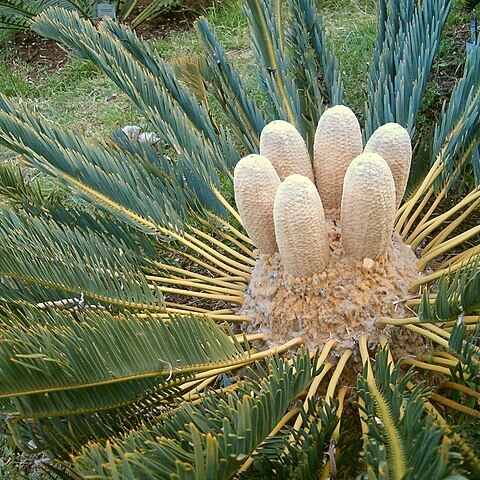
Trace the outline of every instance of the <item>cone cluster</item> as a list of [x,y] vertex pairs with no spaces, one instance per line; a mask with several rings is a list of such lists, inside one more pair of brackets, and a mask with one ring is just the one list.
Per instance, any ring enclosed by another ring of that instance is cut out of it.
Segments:
[[326,226],[325,211],[340,218],[343,246],[345,253],[359,260],[369,259],[377,260],[386,254],[392,236],[395,214],[404,194],[410,168],[412,152],[410,137],[407,131],[397,123],[389,123],[377,129],[363,148],[360,125],[353,112],[347,107],[340,105],[326,110],[319,120],[314,142],[314,157],[312,162],[305,142],[295,127],[287,122],[278,120],[266,125],[260,136],[260,155],[249,155],[238,162],[234,174],[235,198],[244,227],[261,254],[272,254],[279,252],[286,272],[297,277],[310,277],[323,271],[329,263],[329,243]]

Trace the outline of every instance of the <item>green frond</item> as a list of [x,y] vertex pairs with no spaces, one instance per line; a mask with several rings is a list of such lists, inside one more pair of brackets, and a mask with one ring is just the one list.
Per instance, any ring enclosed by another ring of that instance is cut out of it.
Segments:
[[316,0],[295,0],[290,3],[290,17],[286,23],[287,31],[287,45],[290,51],[291,64],[289,67],[297,89],[299,93],[303,123],[300,128],[311,150],[313,149],[313,138],[319,119],[326,105],[336,105],[342,103],[343,87],[338,61],[335,52],[326,35],[322,17],[317,11]]
[[182,3],[182,0],[151,0],[149,4],[131,21],[132,28],[136,28],[144,22],[152,20],[166,11]]
[[453,328],[449,341],[449,346],[461,361],[461,366],[458,367],[464,369],[472,380],[477,379],[480,374],[480,353],[478,347],[478,340],[480,336],[478,325],[474,332],[468,332],[466,327],[459,321]]
[[446,453],[442,441],[443,431],[427,413],[424,404],[428,392],[420,386],[409,392],[407,385],[413,373],[400,378],[400,364],[393,367],[389,362],[387,349],[382,349],[376,354],[375,365],[375,377],[371,371],[371,365],[365,364],[363,375],[358,378],[358,393],[364,404],[362,408],[366,417],[367,431],[364,437],[365,458],[368,478],[396,479],[400,480],[411,479],[443,479],[448,470]]
[[106,312],[78,312],[74,314],[61,311],[42,312],[38,309],[24,308],[22,313],[9,310],[1,312],[2,331],[1,338],[3,383],[0,388],[0,398],[12,398],[49,392],[59,392],[117,384],[134,380],[157,377],[157,381],[164,377],[208,370],[214,368],[248,362],[248,358],[234,336],[226,334],[210,320],[205,318],[182,316],[171,316],[168,322],[153,317],[138,319],[128,313],[114,316]]
[[[154,56],[146,69],[144,53],[138,59],[135,54],[143,43],[123,27],[110,20],[103,21],[96,28],[90,21],[81,19],[77,14],[56,9],[51,9],[37,17],[31,27],[39,34],[63,43],[83,58],[89,59],[103,71],[127,95],[138,110],[152,126],[159,137],[167,146],[180,155],[185,155],[191,162],[208,169],[209,174],[215,179],[216,173],[213,167],[228,174],[239,158],[233,144],[224,130],[217,131],[212,122],[206,108],[200,105],[185,87],[179,84],[171,67]],[[156,70],[156,74],[152,74],[152,68]]]
[[303,122],[299,94],[289,73],[289,60],[281,43],[282,33],[282,26],[276,6],[277,2],[273,0],[244,0],[243,7],[245,14],[250,26],[255,58],[260,68],[258,74],[262,89],[268,93],[267,115],[268,119],[281,119],[289,122],[301,129]]
[[[59,452],[79,447],[89,439],[107,437],[115,431],[132,427],[157,412],[171,405],[178,396],[177,387],[192,379],[192,374],[222,367],[230,369],[249,362],[248,352],[244,351],[234,336],[223,331],[210,320],[196,317],[171,317],[169,322],[151,317],[140,320],[128,314],[116,316],[107,313],[79,312],[75,314],[55,311],[43,312],[30,308],[21,311],[3,310],[1,314],[0,359],[3,380],[0,395],[1,408],[19,445],[27,450],[31,439],[38,449],[54,449]],[[61,440],[57,445],[56,438]]]
[[28,29],[31,19],[40,11],[42,0],[28,2],[24,0],[2,0],[0,3],[0,28],[20,30]]
[[312,367],[308,351],[304,349],[291,362],[274,357],[268,360],[266,375],[260,382],[245,381],[239,384],[238,391],[217,396],[209,395],[198,404],[185,404],[161,418],[159,423],[150,430],[143,428],[106,444],[90,444],[73,462],[75,472],[80,475],[96,475],[100,478],[108,478],[115,472],[119,472],[120,478],[150,478],[167,477],[177,474],[179,478],[214,479],[229,479],[238,468],[264,440],[283,416],[291,401],[308,386],[316,372]]
[[239,477],[243,479],[261,479],[274,477],[280,480],[296,479],[301,480],[306,480],[314,478],[320,478],[325,466],[325,458],[331,454],[330,448],[332,443],[331,437],[339,421],[328,404],[321,400],[310,400],[307,410],[301,410],[304,427],[298,431],[288,427],[279,434],[266,440],[257,451],[253,458],[255,460],[252,469]]
[[164,310],[163,296],[159,291],[151,290],[141,270],[141,266],[133,254],[124,246],[110,242],[100,233],[79,232],[76,228],[56,223],[52,220],[35,218],[15,213],[6,209],[0,209],[0,274],[2,278],[0,285],[0,294],[3,299],[9,301],[22,300],[49,305],[54,301],[68,297],[74,297],[72,306],[91,308],[90,303],[96,304],[96,308],[110,308],[114,307],[140,309],[159,311]]
[[96,0],[4,0],[0,0],[0,28],[27,29],[31,27],[31,20],[45,10],[53,6],[69,10],[73,10],[88,18],[92,18],[96,16]]
[[438,48],[442,31],[453,4],[453,0],[436,0],[423,2],[394,0],[379,0],[378,5],[379,18],[377,39],[372,66],[368,81],[368,100],[365,114],[366,122],[366,138],[368,139],[376,128],[388,122],[397,122],[406,128],[413,134],[415,120],[423,97],[435,54]]
[[64,195],[61,188],[53,182],[48,182],[45,177],[41,178],[37,175],[32,178],[27,178],[23,170],[20,166],[6,162],[0,164],[0,198],[2,202],[6,202],[20,208],[31,208],[38,211],[40,209],[59,204]]
[[453,90],[447,107],[443,109],[442,115],[439,123],[436,127],[431,147],[431,155],[432,163],[439,157],[442,165],[442,173],[436,180],[434,187],[438,190],[446,184],[449,187],[455,184],[468,165],[473,165],[475,174],[476,184],[480,185],[478,157],[478,139],[480,132],[480,122],[478,113],[480,109],[480,42],[478,42],[468,55],[465,63],[463,75]]
[[239,134],[240,138],[250,152],[258,151],[259,139],[260,134],[266,122],[257,105],[249,98],[238,73],[228,60],[224,48],[220,43],[211,27],[205,19],[200,19],[196,24],[199,37],[205,49],[206,59],[208,66],[208,78],[209,88],[229,118],[232,126]]
[[431,301],[427,290],[423,295],[418,314],[421,321],[436,322],[452,320],[458,320],[460,323],[464,315],[473,315],[480,312],[480,256],[476,260],[468,262],[464,267],[459,269],[453,274],[444,274],[438,282],[436,295],[434,301]]
[[[221,182],[213,166],[208,162],[195,164],[183,156],[173,164],[149,147],[136,147],[123,135],[121,147],[87,140],[74,131],[61,130],[38,120],[26,112],[15,110],[3,96],[0,100],[0,142],[24,156],[33,167],[53,176],[89,201],[117,218],[151,234],[159,234],[160,227],[181,229],[192,211],[208,209],[221,215],[225,210],[212,192],[212,186]],[[147,149],[150,155],[141,156]],[[128,143],[131,148],[125,148]]]

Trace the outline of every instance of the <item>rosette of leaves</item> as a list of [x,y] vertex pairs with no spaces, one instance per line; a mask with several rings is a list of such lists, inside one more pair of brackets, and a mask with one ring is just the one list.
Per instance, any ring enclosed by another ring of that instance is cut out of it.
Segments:
[[128,20],[134,29],[143,23],[151,20],[168,10],[182,3],[181,0],[152,0],[133,17],[133,13],[138,4],[138,0],[106,0],[103,2],[95,0],[0,0],[0,28],[14,29],[17,30],[30,29],[31,21],[42,12],[51,7],[63,8],[71,11],[75,11],[84,18],[95,19],[98,17],[97,5],[100,3],[110,3],[115,7],[117,19],[123,22]]
[[78,12],[82,16],[88,18],[95,18],[97,14],[97,0],[0,0],[0,28],[17,29],[30,29],[30,24],[33,19],[42,12],[51,7],[56,7]]
[[[217,122],[204,102],[200,102],[147,44],[112,20],[95,25],[73,13],[54,8],[40,15],[31,26],[40,34],[55,39],[102,69],[128,96],[160,139],[155,148],[130,141],[120,132],[102,143],[87,139],[75,131],[61,129],[1,98],[0,141],[21,155],[25,163],[57,179],[73,196],[69,200],[25,181],[14,167],[2,167],[0,223],[0,407],[17,446],[28,451],[47,451],[51,462],[43,468],[67,478],[268,478],[330,478],[435,479],[480,477],[478,450],[478,327],[480,296],[478,207],[480,203],[478,140],[480,128],[480,45],[474,46],[436,126],[420,151],[428,152],[429,172],[414,179],[397,213],[395,227],[405,241],[417,250],[424,276],[412,286],[412,298],[403,299],[413,315],[405,319],[382,318],[378,322],[414,331],[432,343],[429,355],[403,359],[402,364],[415,366],[419,373],[402,376],[385,345],[372,363],[364,336],[358,341],[363,367],[357,386],[343,386],[342,376],[352,363],[350,349],[331,357],[337,341],[329,340],[313,357],[296,339],[270,350],[256,350],[262,335],[245,336],[237,326],[249,320],[238,313],[256,256],[229,195],[233,169],[240,157],[235,140],[249,153],[258,152],[260,131],[269,120],[280,119],[291,122],[312,147],[315,127],[326,105],[342,104],[342,82],[338,64],[313,0],[293,0],[286,15],[273,0],[245,0],[244,7],[250,26],[260,86],[269,94],[262,109],[248,94],[209,25],[203,19],[197,24],[209,68],[206,85],[229,121]],[[448,0],[410,1],[383,0],[379,2],[379,30],[369,78],[365,139],[380,125],[397,121],[415,138],[415,123],[433,60],[452,2]],[[461,198],[453,204],[448,201],[454,185],[467,176]]]

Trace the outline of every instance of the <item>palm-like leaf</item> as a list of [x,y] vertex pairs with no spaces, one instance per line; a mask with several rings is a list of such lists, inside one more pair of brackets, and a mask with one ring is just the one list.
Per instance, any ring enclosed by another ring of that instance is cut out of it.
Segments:
[[367,139],[379,125],[393,121],[405,126],[409,131],[413,130],[415,121],[426,86],[427,80],[446,20],[453,4],[452,0],[442,0],[419,3],[412,0],[405,2],[394,0],[381,0],[378,5],[379,13],[379,29],[373,63],[368,84],[369,97],[366,115],[366,133]]
[[[264,440],[284,414],[290,403],[310,382],[317,372],[312,368],[308,351],[302,350],[291,365],[277,358],[269,361],[265,377],[258,383],[248,382],[239,384],[237,393],[229,393],[217,398],[208,396],[199,404],[182,406],[162,418],[159,424],[151,430],[143,429],[132,433],[116,444],[105,448],[92,444],[74,461],[80,475],[98,474],[103,479],[118,471],[121,478],[155,478],[159,476],[168,476],[175,471],[181,478],[212,479],[228,479],[248,457]],[[115,461],[108,452],[111,448],[115,453]]]
[[0,274],[5,279],[0,286],[0,296],[5,300],[12,301],[26,299],[39,302],[73,296],[91,303],[113,306],[137,308],[156,311],[164,310],[162,294],[158,291],[151,290],[138,262],[125,246],[106,241],[103,235],[84,232],[57,223],[52,220],[41,220],[1,209],[0,214],[0,255],[1,261]]
[[94,0],[0,0],[0,28],[29,29],[31,20],[43,11],[53,6],[69,10],[73,10],[88,18],[92,18],[96,16],[96,6],[97,2]]
[[407,385],[412,375],[406,375],[400,381],[398,365],[394,367],[389,363],[387,350],[380,350],[375,359],[376,372],[374,376],[370,362],[366,362],[364,375],[359,378],[358,392],[363,404],[363,419],[367,426],[365,437],[365,454],[370,478],[395,479],[413,478],[418,479],[445,479],[445,460],[441,458],[448,452],[447,446],[442,444],[442,429],[436,426],[424,407],[426,392],[418,386],[409,393]]

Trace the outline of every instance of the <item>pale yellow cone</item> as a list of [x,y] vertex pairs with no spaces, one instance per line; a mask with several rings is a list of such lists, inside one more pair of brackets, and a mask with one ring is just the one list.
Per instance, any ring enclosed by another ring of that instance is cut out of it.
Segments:
[[315,135],[314,150],[314,171],[316,184],[325,209],[334,209],[340,207],[344,175],[351,161],[362,152],[363,148],[360,126],[354,113],[346,106],[338,105],[326,110],[320,118]]
[[390,243],[396,210],[395,205],[395,186],[393,177],[389,167],[385,160],[376,153],[364,153],[355,158],[348,168],[345,176],[341,208],[341,228],[343,245],[346,253],[360,260],[367,258],[377,260],[385,254]]
[[273,207],[275,195],[280,180],[274,168],[268,159],[260,155],[253,154],[245,157],[238,162],[234,171],[234,187],[236,204],[244,227],[253,243],[261,253],[273,253],[278,251],[275,235],[273,216]]
[[398,209],[404,195],[409,175],[412,156],[412,151],[411,140],[407,130],[397,123],[388,123],[376,129],[365,146],[365,153],[377,153],[386,161],[390,168],[395,182],[396,192],[396,208]]
[[287,273],[299,277],[310,277],[323,271],[328,263],[329,257],[329,249],[324,212],[321,199],[313,182],[305,176],[295,174],[288,177],[281,183],[276,192],[274,207],[274,217],[277,242],[284,267]]
[[282,181],[289,175],[296,174],[307,176],[310,180],[314,181],[313,168],[306,144],[300,134],[293,125],[285,121],[277,120],[266,125],[262,131],[260,139],[260,154],[268,158],[274,167]]

